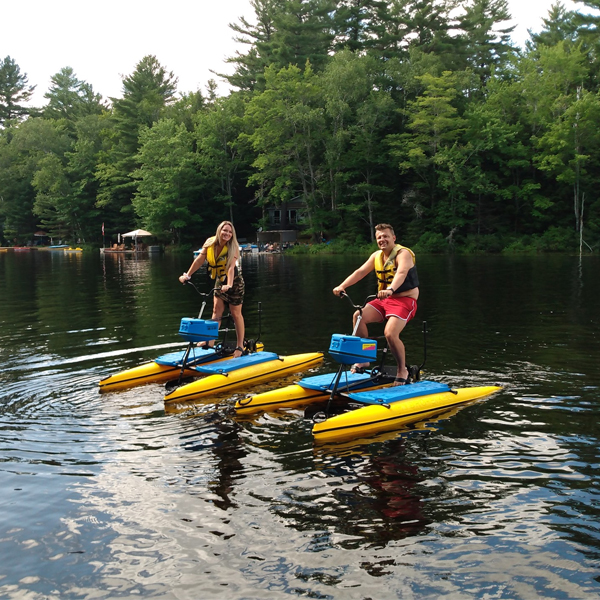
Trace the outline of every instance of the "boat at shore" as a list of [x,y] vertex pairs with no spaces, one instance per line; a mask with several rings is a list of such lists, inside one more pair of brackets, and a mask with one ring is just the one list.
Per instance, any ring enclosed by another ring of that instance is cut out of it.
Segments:
[[140,250],[120,248],[100,248],[100,254],[118,254],[123,255],[123,254],[127,255],[140,254],[148,254],[148,250]]

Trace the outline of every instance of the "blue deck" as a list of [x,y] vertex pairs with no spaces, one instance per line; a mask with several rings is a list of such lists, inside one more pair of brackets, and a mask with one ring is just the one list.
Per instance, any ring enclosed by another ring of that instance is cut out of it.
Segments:
[[[193,366],[208,362],[215,360],[215,350],[211,348],[207,350],[197,349],[193,349],[190,353],[186,362],[186,366]],[[160,365],[181,367],[186,350],[183,350],[162,355],[155,359],[155,362]]]
[[276,360],[280,357],[274,352],[258,352],[253,354],[247,355],[221,362],[205,365],[195,366],[195,370],[204,374],[227,374],[242,368],[256,365]]
[[[332,390],[337,374],[338,373],[330,373],[301,379],[298,383],[303,388],[326,392]],[[361,387],[361,383],[372,381],[369,371],[363,374],[353,373],[348,371],[342,374],[338,388],[339,392],[350,389],[356,389]]]
[[430,381],[421,381],[416,383],[367,391],[346,394],[351,400],[365,404],[389,404],[407,399],[445,392],[451,391],[451,389],[447,384]]

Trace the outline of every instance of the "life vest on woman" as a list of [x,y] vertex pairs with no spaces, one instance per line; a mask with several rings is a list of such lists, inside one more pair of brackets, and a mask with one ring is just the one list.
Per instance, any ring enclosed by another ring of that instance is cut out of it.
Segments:
[[395,290],[395,293],[402,292],[415,288],[419,286],[418,276],[415,264],[416,260],[414,252],[410,249],[401,245],[396,244],[386,261],[383,251],[379,251],[375,257],[375,268],[378,284],[378,291],[388,288],[391,284],[397,270],[396,263],[396,255],[402,250],[406,250],[411,254],[413,261],[413,266],[408,272],[404,282],[399,288]]
[[208,239],[205,245],[207,250],[206,255],[208,273],[211,279],[218,279],[222,283],[226,283],[227,271],[228,246],[225,243],[218,256],[215,256],[215,247],[214,243],[217,236]]

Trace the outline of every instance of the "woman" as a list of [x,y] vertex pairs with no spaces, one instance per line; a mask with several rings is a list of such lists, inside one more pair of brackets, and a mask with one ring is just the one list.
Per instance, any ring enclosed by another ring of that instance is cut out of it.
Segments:
[[[237,346],[232,357],[237,358],[243,354],[245,330],[242,308],[245,286],[244,281],[237,265],[240,254],[239,246],[233,224],[229,221],[223,221],[217,228],[215,236],[207,239],[198,255],[194,260],[186,273],[179,277],[179,281],[184,284],[191,279],[191,275],[207,261],[209,276],[215,280],[215,289],[212,319],[220,322],[226,303],[228,303],[231,315],[234,321],[237,339]],[[215,343],[211,342],[211,346]]]

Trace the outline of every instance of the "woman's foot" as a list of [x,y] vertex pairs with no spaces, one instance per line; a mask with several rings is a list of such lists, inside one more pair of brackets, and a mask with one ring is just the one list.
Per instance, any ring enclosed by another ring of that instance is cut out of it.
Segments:
[[356,363],[350,368],[350,372],[352,373],[361,374],[365,372],[365,370],[369,365],[369,363]]
[[236,347],[233,354],[233,358],[238,358],[242,356],[244,351],[243,348],[239,347]]

